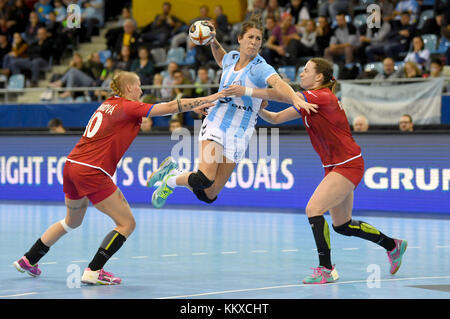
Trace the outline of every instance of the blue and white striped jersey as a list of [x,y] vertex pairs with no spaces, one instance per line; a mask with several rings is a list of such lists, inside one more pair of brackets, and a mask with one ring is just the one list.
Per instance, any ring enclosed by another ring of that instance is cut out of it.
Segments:
[[[229,97],[218,100],[215,106],[211,107],[206,119],[213,126],[219,128],[224,132],[229,129],[236,130],[236,137],[243,137],[244,135],[252,135],[256,122],[262,99],[245,96],[240,97]],[[259,54],[244,68],[238,71],[234,70],[240,55],[239,51],[231,51],[224,55],[222,61],[222,73],[219,90],[220,91],[230,85],[239,85],[254,88],[264,88],[268,87],[267,80],[271,75],[276,74],[275,69],[266,62]]]

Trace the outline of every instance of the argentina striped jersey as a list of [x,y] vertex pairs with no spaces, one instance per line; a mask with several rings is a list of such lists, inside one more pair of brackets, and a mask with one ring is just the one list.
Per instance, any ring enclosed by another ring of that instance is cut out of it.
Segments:
[[[220,128],[223,132],[232,129],[236,137],[244,137],[244,135],[251,135],[255,126],[262,99],[246,96],[240,97],[227,97],[218,100],[214,106],[210,108],[206,120],[215,127]],[[239,51],[231,51],[224,55],[222,61],[222,73],[220,83],[219,91],[231,85],[239,85],[252,88],[264,88],[268,87],[267,80],[271,75],[276,74],[275,69],[266,62],[259,54],[241,70],[235,72],[235,67],[240,55]]]

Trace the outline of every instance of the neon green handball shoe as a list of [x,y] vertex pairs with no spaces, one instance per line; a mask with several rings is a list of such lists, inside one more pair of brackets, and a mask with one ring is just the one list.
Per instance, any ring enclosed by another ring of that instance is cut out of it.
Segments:
[[153,172],[149,177],[147,181],[147,187],[153,187],[155,183],[162,180],[162,179],[174,169],[178,168],[178,166],[175,160],[170,156],[169,156],[162,162],[161,163],[158,169]]
[[155,208],[159,208],[163,207],[169,195],[172,194],[174,189],[170,187],[167,185],[167,181],[170,177],[175,176],[177,176],[175,174],[171,174],[166,176],[165,176],[160,186],[153,192],[152,197],[152,203]]

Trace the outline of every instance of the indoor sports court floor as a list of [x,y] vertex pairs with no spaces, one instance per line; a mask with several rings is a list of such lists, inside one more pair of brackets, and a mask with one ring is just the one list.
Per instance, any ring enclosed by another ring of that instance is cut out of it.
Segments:
[[331,233],[332,258],[341,277],[337,283],[318,286],[302,285],[301,280],[318,261],[311,231],[304,214],[266,212],[262,213],[218,210],[188,210],[133,208],[137,226],[135,231],[116,255],[108,263],[105,269],[118,275],[124,280],[121,286],[78,286],[80,276],[106,234],[114,227],[112,221],[92,207],[88,209],[83,225],[61,239],[38,264],[43,272],[40,278],[33,278],[14,269],[12,263],[24,254],[48,226],[65,216],[65,207],[60,205],[19,205],[0,202],[0,298],[46,298],[69,299],[93,298],[193,298],[265,299],[342,298],[450,298],[450,219],[406,217],[376,217],[375,213],[359,217],[377,227],[387,234],[408,240],[409,245],[399,272],[393,276],[389,275],[386,252],[373,243]]

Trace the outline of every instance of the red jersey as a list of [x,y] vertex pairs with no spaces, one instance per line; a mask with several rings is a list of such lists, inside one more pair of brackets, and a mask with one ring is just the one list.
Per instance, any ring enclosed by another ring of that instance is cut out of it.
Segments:
[[340,165],[356,158],[361,157],[361,149],[352,137],[349,124],[345,113],[337,97],[333,94],[329,88],[302,92],[306,102],[319,105],[318,112],[309,114],[303,109],[300,110],[304,124],[308,133],[313,147],[320,157],[324,167]]
[[115,96],[110,98],[103,102],[92,116],[82,137],[68,156],[68,160],[77,163],[100,169],[110,176],[114,175],[118,163],[128,148],[139,132],[142,118],[147,116],[154,105],[127,100],[127,99]]

